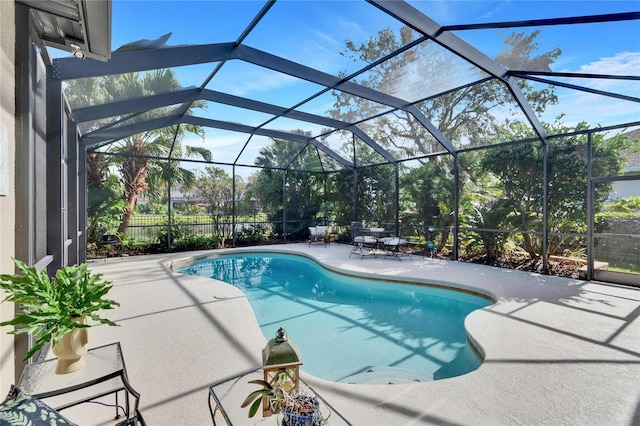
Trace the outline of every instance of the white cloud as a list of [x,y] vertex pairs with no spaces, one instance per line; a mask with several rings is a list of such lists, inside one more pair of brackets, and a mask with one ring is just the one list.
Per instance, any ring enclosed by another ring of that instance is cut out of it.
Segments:
[[[585,121],[591,125],[612,125],[632,121],[640,120],[640,104],[615,98],[562,88],[558,88],[557,92],[561,103],[549,108],[543,117],[544,121],[552,121],[554,117],[560,113],[566,113],[565,123],[573,125],[580,121]],[[630,52],[624,51],[580,66],[577,70],[565,69],[561,72],[570,72],[607,75],[639,75],[640,67],[640,52]],[[640,86],[639,81],[607,79],[582,79],[568,78],[561,81],[592,89],[604,91],[631,96],[640,96]]]
[[640,52],[620,52],[611,57],[606,57],[582,66],[579,68],[579,72],[599,74],[618,75],[640,75]]
[[563,120],[565,124],[573,126],[582,121],[587,122],[590,126],[594,127],[598,125],[605,126],[640,120],[640,106],[636,103],[624,101],[614,98],[566,89],[558,89],[560,103],[549,107],[541,119],[548,122],[553,122],[556,116],[562,113],[566,114]]
[[330,90],[321,95],[303,104],[296,109],[300,111],[312,114],[323,116],[328,116],[327,111],[333,108],[333,106],[335,99]]
[[[360,24],[354,20],[350,19],[348,20],[341,16],[337,16],[334,22],[334,26],[336,34],[344,34],[348,35],[349,39],[355,42],[366,39],[371,36],[371,31],[365,28]],[[338,46],[343,47],[345,40],[337,40]]]
[[329,51],[333,51],[337,48],[338,49],[343,47],[343,41],[338,39],[334,36],[324,31],[314,29],[310,31],[313,36],[313,43],[321,48]]
[[250,95],[256,92],[265,92],[273,90],[277,90],[297,83],[300,80],[285,74],[275,72],[257,67],[255,67],[238,74],[226,75],[217,82],[223,87],[228,88],[227,92],[239,96],[251,97]]

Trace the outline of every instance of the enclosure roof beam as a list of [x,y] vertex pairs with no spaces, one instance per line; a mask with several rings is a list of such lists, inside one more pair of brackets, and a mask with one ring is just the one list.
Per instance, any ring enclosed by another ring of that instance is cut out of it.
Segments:
[[585,92],[619,99],[627,101],[636,102],[640,102],[640,98],[611,92],[594,89],[578,85],[560,82],[555,80],[548,79],[536,77],[526,74],[518,74],[518,77],[551,85],[568,88],[573,90]]
[[129,114],[147,111],[157,108],[189,102],[198,99],[200,95],[200,89],[196,88],[189,88],[175,91],[136,98],[95,105],[79,108],[72,110],[72,118],[79,123],[119,116],[125,116]]
[[200,64],[232,59],[236,56],[235,50],[237,45],[233,42],[202,45],[193,45],[126,51],[116,51],[112,53],[111,60],[106,63],[91,59],[79,61],[75,58],[58,58],[53,60],[53,77],[63,80],[119,74]]
[[431,39],[445,48],[492,75],[501,79],[506,75],[507,70],[499,64],[452,33],[444,31],[444,27],[440,25],[410,5],[404,2],[379,0],[365,0],[381,10],[415,30]]
[[173,116],[156,119],[146,120],[146,121],[125,126],[99,130],[82,136],[80,140],[83,145],[89,148],[106,141],[116,141],[135,134],[184,123],[238,132],[251,134],[303,143],[308,143],[317,147],[330,157],[346,168],[353,169],[353,164],[352,164],[329,148],[313,138],[292,133],[274,130],[264,129],[258,129],[248,126],[240,124],[189,116]]
[[412,105],[408,110],[421,124],[424,127],[438,140],[449,153],[456,155],[457,150],[449,140],[441,133],[439,129],[432,124],[429,120],[426,120],[424,116],[416,106]]
[[245,45],[239,45],[237,48],[237,58],[246,62],[282,73],[329,88],[343,91],[378,103],[396,108],[402,109],[407,106],[409,102],[393,96],[385,94],[374,89],[357,84],[318,70]]
[[370,3],[417,31],[425,35],[443,47],[457,55],[486,72],[501,80],[507,87],[527,118],[533,129],[541,140],[546,143],[546,133],[526,98],[518,86],[508,74],[506,69],[495,61],[454,34],[445,30],[445,28],[405,2],[380,0],[366,0]]
[[102,119],[118,115],[123,115],[145,111],[160,107],[188,102],[200,99],[252,110],[325,126],[353,132],[368,145],[384,157],[387,161],[395,163],[396,159],[385,149],[378,144],[355,125],[343,121],[289,109],[266,103],[206,89],[189,88],[167,93],[153,95],[125,101],[121,101],[75,109],[73,118],[80,122]]
[[[323,72],[289,60],[243,45],[238,46],[238,47],[238,59],[263,67],[295,77],[333,89],[339,90],[362,98],[398,109],[406,111],[410,108],[411,103],[407,101],[358,84]],[[433,135],[439,142],[446,146],[448,142],[447,138],[439,132]],[[414,113],[421,123],[430,121],[416,108]],[[387,158],[386,154],[376,150],[381,155]]]
[[243,45],[237,45],[233,43],[219,43],[216,44],[180,46],[130,51],[113,52],[111,60],[106,63],[90,59],[80,62],[73,58],[59,58],[54,60],[53,68],[55,77],[62,80],[74,79],[152,70],[228,60],[237,59],[321,85],[330,88],[338,88],[351,94],[397,108],[404,108],[408,102],[363,86],[353,83],[304,65]]
[[253,127],[241,124],[192,116],[184,116],[181,121],[184,123],[214,128],[242,133],[252,134],[277,139],[289,140],[306,144],[308,143],[317,147],[330,157],[339,163],[344,167],[349,169],[353,169],[353,164],[348,161],[331,149],[314,138],[294,133]]
[[508,72],[509,75],[524,77],[531,75],[538,75],[554,77],[564,77],[586,79],[602,79],[625,80],[640,81],[640,76],[629,75],[607,74],[582,73],[570,72],[541,71],[535,70],[520,70],[510,69]]
[[512,94],[514,98],[527,118],[533,129],[543,143],[547,144],[547,133],[543,126],[542,126],[528,100],[513,78],[507,76],[505,83],[508,89]]
[[177,116],[171,116],[147,120],[128,125],[101,129],[83,135],[80,139],[80,143],[87,148],[91,148],[98,144],[108,141],[116,141],[130,136],[135,134],[142,133],[165,127],[181,124],[181,117]]
[[355,134],[388,161],[395,163],[396,159],[385,149],[378,144],[355,125],[343,121],[295,110],[290,109],[262,102],[244,98],[224,93],[208,90],[203,90],[200,98],[206,100],[212,101],[233,106],[271,114],[296,120],[317,124],[342,130],[347,130]]
[[508,21],[485,23],[467,24],[444,26],[442,30],[449,31],[475,30],[482,29],[493,29],[516,28],[542,26],[546,27],[558,25],[581,24],[611,22],[616,22],[640,19],[640,12],[622,12],[624,13],[601,14],[594,15],[552,18],[534,19],[530,20]]
[[[315,69],[247,46],[233,43],[221,43],[217,44],[180,46],[130,51],[113,52],[111,60],[106,63],[88,59],[80,63],[74,58],[57,58],[53,65],[55,77],[63,80],[98,76],[165,68],[236,59],[279,72],[329,88],[338,90],[398,109],[406,110],[411,104],[407,101],[334,76]],[[369,145],[385,158],[391,157],[388,152],[379,151],[379,145]],[[434,135],[444,146],[448,143],[442,134]],[[428,122],[427,118],[418,111],[421,122]]]

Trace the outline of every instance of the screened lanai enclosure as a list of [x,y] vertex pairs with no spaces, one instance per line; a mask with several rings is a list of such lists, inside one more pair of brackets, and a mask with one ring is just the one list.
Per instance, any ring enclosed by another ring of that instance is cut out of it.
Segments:
[[[85,259],[88,251],[101,255],[103,235],[118,235],[127,250],[182,250],[307,241],[310,225],[330,225],[332,241],[351,244],[354,224],[377,225],[409,241],[409,249],[424,255],[429,241],[437,257],[515,267],[536,263],[541,272],[554,273],[552,264],[578,265],[584,278],[640,285],[640,14],[636,2],[538,2],[524,2],[509,20],[493,21],[489,9],[499,7],[498,2],[484,2],[486,10],[467,22],[439,12],[444,1],[370,1],[148,2],[148,16],[77,41],[53,42],[50,27],[63,12],[41,7],[36,2],[19,1],[21,16],[40,36],[24,35],[46,55],[23,60],[33,80],[24,87],[36,102],[22,108],[47,117],[45,143],[58,142],[61,149],[47,150],[47,158],[35,160],[63,166],[60,174],[32,177],[57,194],[44,211],[36,211],[36,224],[58,223],[61,243],[53,251],[58,263]],[[71,1],[85,16],[101,3],[108,18],[117,2]],[[127,31],[126,42],[109,47],[117,31]],[[155,19],[163,22],[145,29],[145,22]],[[205,20],[203,7],[213,4]],[[587,51],[585,63],[574,62]],[[458,11],[472,4],[460,1]],[[610,5],[598,12],[599,3]]]

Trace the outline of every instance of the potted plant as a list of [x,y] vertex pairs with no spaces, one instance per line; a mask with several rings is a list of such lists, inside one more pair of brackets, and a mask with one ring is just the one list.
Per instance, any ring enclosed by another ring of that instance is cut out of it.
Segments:
[[14,258],[18,273],[12,275],[6,274],[0,275],[0,288],[8,294],[3,301],[14,302],[21,311],[12,320],[1,322],[0,326],[16,326],[9,334],[17,334],[26,333],[37,337],[34,343],[25,356],[25,361],[42,348],[45,343],[51,342],[53,351],[58,357],[57,373],[62,374],[78,370],[84,366],[82,355],[86,354],[87,329],[90,325],[86,323],[87,317],[100,323],[115,326],[115,323],[98,315],[98,311],[113,309],[118,303],[105,297],[112,287],[112,283],[102,279],[102,274],[92,274],[85,263],[79,265],[65,266],[59,269],[51,279],[45,270],[39,271]]
[[282,426],[315,426],[323,423],[322,417],[319,408],[319,401],[317,397],[299,390],[292,392],[288,391],[285,384],[276,380],[273,385],[263,380],[253,380],[248,383],[258,384],[261,388],[250,393],[240,407],[245,408],[250,406],[249,413],[249,417],[253,417],[257,412],[262,404],[264,398],[267,398],[270,411],[275,414],[281,412],[283,416]]

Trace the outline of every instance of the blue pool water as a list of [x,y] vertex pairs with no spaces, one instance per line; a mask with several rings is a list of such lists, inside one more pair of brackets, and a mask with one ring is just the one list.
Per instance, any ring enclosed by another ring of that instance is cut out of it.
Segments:
[[360,278],[335,273],[302,256],[270,253],[247,253],[223,255],[196,261],[179,269],[184,273],[208,277],[227,282],[241,289],[252,306],[266,340],[274,337],[279,327],[284,327],[289,337],[299,348],[304,362],[303,369],[312,375],[332,381],[355,383],[397,383],[411,381],[427,381],[461,375],[477,369],[481,362],[468,344],[463,324],[466,316],[474,310],[490,305],[492,301],[479,296],[437,287]]

